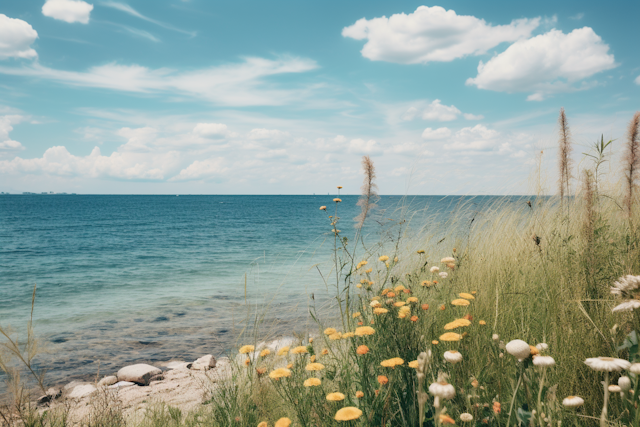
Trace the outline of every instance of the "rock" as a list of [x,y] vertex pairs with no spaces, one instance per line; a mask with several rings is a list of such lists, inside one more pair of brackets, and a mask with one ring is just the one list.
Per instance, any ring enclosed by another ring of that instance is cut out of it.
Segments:
[[195,370],[209,370],[216,367],[216,360],[211,354],[201,357],[194,361],[190,369]]
[[136,383],[127,381],[120,381],[116,383],[107,387],[107,388],[112,389],[123,387],[136,385]]
[[95,386],[91,384],[84,384],[82,385],[76,385],[71,392],[67,397],[73,399],[78,399],[87,396],[91,394],[97,390]]
[[144,364],[136,364],[128,366],[122,368],[118,371],[117,376],[118,381],[126,381],[133,382],[145,386],[149,384],[150,378],[163,372],[160,369],[150,365]]
[[54,399],[60,397],[62,394],[62,390],[57,388],[52,388],[54,387],[47,389],[46,394],[47,396],[51,396]]
[[36,404],[38,406],[43,406],[47,404],[52,400],[52,396],[47,395],[43,395],[37,399]]
[[156,381],[160,381],[164,380],[164,376],[161,372],[160,374],[155,375],[149,379],[149,383]]
[[192,364],[190,363],[178,361],[173,361],[166,364],[167,369],[173,370],[174,369],[189,369]]
[[74,380],[63,387],[64,391],[72,390],[74,388],[79,385],[87,384],[81,381]]
[[106,376],[98,382],[98,386],[109,386],[115,384],[118,380],[116,376]]

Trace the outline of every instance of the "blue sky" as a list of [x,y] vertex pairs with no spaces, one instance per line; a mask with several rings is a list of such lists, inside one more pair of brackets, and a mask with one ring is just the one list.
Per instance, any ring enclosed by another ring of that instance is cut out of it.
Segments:
[[381,194],[521,194],[531,191],[530,178],[540,152],[552,191],[557,134],[556,119],[560,106],[566,109],[577,146],[574,152],[578,167],[585,167],[580,155],[600,134],[617,139],[613,150],[619,152],[628,121],[640,106],[640,60],[637,43],[638,2],[510,2],[442,1],[437,3],[362,1],[341,2],[160,0],[146,1],[11,0],[0,3],[0,191],[46,191],[88,193],[322,194],[342,184],[347,193],[357,193],[361,183],[360,158],[369,154],[376,164]]

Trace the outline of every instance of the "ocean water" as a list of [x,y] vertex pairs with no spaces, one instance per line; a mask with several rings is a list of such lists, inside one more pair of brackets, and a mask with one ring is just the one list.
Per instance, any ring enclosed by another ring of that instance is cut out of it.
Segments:
[[[290,335],[312,327],[308,314],[309,304],[327,305],[330,295],[319,272],[330,272],[333,235],[326,214],[318,209],[323,204],[334,210],[333,196],[210,196],[4,195],[0,197],[0,325],[22,328],[29,317],[33,287],[38,284],[33,326],[47,352],[39,359],[52,383],[112,372],[129,363],[166,361],[172,359],[190,360],[209,353],[219,356],[234,347],[239,333],[255,313],[266,313],[264,336]],[[379,206],[385,217],[398,215],[398,206],[405,206],[405,216],[418,211],[412,222],[418,226],[426,220],[441,222],[459,205],[472,199],[463,197],[421,196],[406,198],[382,196]],[[358,214],[357,196],[343,196],[339,208],[340,228],[347,237],[354,234],[352,218]],[[364,229],[372,240],[383,230],[374,220]],[[497,198],[485,197],[473,201],[479,211]]]

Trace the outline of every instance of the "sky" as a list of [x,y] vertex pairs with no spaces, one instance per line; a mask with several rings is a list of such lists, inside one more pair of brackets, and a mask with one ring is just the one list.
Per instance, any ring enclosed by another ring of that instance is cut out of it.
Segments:
[[374,162],[381,194],[530,194],[533,172],[541,160],[549,192],[553,192],[559,109],[565,108],[575,144],[575,167],[587,167],[582,153],[601,136],[614,139],[613,153],[621,151],[628,122],[640,107],[640,62],[637,23],[640,1],[562,1],[513,2],[443,1],[432,3],[409,1],[324,1],[86,0],[5,0],[0,3],[0,191],[15,193],[44,191],[109,194],[333,194],[339,184],[346,194],[357,194],[362,183],[361,158],[367,154]]

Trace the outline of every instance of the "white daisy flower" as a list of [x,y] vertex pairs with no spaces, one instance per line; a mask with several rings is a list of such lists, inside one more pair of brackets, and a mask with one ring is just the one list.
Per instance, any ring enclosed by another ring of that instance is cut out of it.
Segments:
[[452,399],[455,395],[455,389],[453,385],[449,384],[446,381],[442,380],[438,382],[432,383],[429,387],[429,392],[434,396],[438,397],[442,399]]
[[448,273],[446,272],[441,272],[437,274],[442,278],[443,278],[443,279],[448,277]]
[[625,370],[630,368],[631,364],[627,361],[622,359],[607,357],[599,357],[595,358],[590,358],[586,359],[584,363],[591,368],[596,371],[607,371],[609,372]]
[[525,341],[517,339],[518,340],[513,340],[506,344],[506,348],[507,352],[516,357],[520,361],[525,360],[530,354],[530,347]]
[[632,374],[633,373],[637,375],[640,374],[640,363],[634,363],[630,366],[629,370]]
[[469,422],[473,420],[473,416],[470,414],[465,412],[460,415],[460,420],[464,422]]
[[584,400],[580,397],[576,396],[569,396],[564,399],[563,398],[562,404],[567,407],[576,407],[580,406],[584,404]]
[[621,376],[618,380],[618,385],[622,390],[623,391],[629,391],[631,388],[631,382],[628,376]]
[[541,352],[546,351],[548,348],[548,344],[544,343],[540,343],[536,345],[536,348]]
[[435,266],[434,266],[430,268],[430,272],[432,273],[436,273],[440,271],[439,267]]
[[555,364],[555,360],[550,356],[535,356],[533,360],[533,364],[536,366],[540,366],[545,367],[554,366]]
[[453,364],[455,364],[462,361],[463,358],[461,353],[455,350],[449,350],[444,353],[444,356],[445,360]]
[[609,392],[616,393],[620,393],[622,390],[620,386],[616,385],[609,385],[608,388]]

